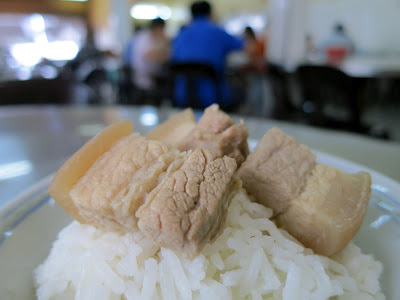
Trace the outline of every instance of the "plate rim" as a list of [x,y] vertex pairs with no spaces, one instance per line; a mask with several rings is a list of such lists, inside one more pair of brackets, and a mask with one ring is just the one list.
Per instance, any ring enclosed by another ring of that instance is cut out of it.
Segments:
[[27,217],[42,206],[42,205],[48,201],[47,199],[43,199],[43,195],[48,195],[47,189],[54,175],[54,172],[33,184],[6,203],[3,207],[0,208],[0,247],[7,237],[7,232],[14,229],[16,227]]

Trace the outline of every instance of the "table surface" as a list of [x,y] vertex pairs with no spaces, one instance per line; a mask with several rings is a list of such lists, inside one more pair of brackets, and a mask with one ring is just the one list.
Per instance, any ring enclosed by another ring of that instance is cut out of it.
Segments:
[[350,57],[344,61],[342,68],[344,72],[352,76],[365,77],[400,77],[400,56],[366,56],[356,55]]
[[[337,67],[345,73],[350,76],[364,78],[400,78],[400,54],[392,55],[367,55],[353,54],[345,59],[342,63],[335,67]],[[309,57],[303,64],[326,65],[326,60],[324,56],[320,54],[316,54]]]
[[[87,141],[106,126],[121,119],[127,119],[132,120],[136,131],[145,134],[176,111],[168,108],[138,107],[111,106],[107,107],[31,106],[0,107],[0,208],[19,194],[44,177],[55,172],[62,164],[68,158]],[[249,130],[250,138],[256,140],[262,137],[268,129],[277,126],[302,143],[314,149],[344,158],[366,166],[384,174],[400,182],[400,143],[379,140],[359,135],[321,129],[295,124],[266,119],[244,118]],[[200,117],[202,113],[196,112],[196,118]],[[239,120],[239,115],[234,117]]]

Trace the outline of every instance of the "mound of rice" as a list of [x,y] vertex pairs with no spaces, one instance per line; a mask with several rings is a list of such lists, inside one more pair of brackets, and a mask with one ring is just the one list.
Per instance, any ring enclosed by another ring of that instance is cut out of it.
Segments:
[[74,222],[61,231],[46,261],[35,270],[35,277],[38,299],[73,299],[80,300],[97,299],[207,299],[330,299],[385,299],[384,295],[380,292],[379,277],[382,271],[382,265],[371,256],[362,254],[359,248],[353,244],[348,245],[342,252],[332,258],[315,255],[310,249],[306,249],[285,231],[278,229],[270,219],[273,211],[263,206],[252,202],[242,189],[234,198],[229,209],[225,230],[213,244],[208,244],[199,256],[193,260],[188,260],[167,249],[157,247],[140,232],[118,235]]

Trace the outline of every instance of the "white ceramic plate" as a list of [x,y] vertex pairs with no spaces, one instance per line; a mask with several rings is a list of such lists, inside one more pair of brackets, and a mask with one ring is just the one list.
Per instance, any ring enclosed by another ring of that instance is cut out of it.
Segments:
[[[59,231],[72,220],[47,194],[47,189],[51,180],[51,176],[44,179],[15,199],[0,211],[0,299],[35,299],[33,283],[33,271],[45,258],[49,253],[52,243],[56,238]],[[370,205],[362,227],[353,241],[361,247],[364,253],[371,253],[384,264],[384,272],[382,278],[382,286],[387,299],[400,299],[400,259],[398,259],[400,252],[400,184],[381,174],[357,164],[326,154],[316,152],[318,156],[318,161],[322,162],[348,172],[354,172],[365,170],[371,173],[373,180],[373,191]]]

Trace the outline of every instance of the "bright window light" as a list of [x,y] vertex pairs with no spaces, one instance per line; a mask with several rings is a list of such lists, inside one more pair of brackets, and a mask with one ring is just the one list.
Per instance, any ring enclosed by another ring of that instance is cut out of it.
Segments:
[[161,6],[146,4],[137,4],[133,6],[132,7],[130,11],[131,16],[136,19],[151,20],[156,18],[159,17],[165,20],[169,19],[171,16],[171,10],[169,7],[165,6]]
[[34,39],[35,43],[47,43],[48,41],[48,40],[47,36],[45,32],[43,32],[41,33],[35,34]]
[[34,32],[43,32],[45,29],[45,22],[43,16],[39,14],[32,14],[28,19],[27,26],[29,26],[29,29],[33,31]]
[[79,47],[75,42],[71,41],[53,41],[55,42],[41,43],[26,43],[14,44],[11,48],[11,54],[17,62],[21,65],[28,67],[34,66],[40,62],[42,58],[54,61],[63,61],[70,60],[74,59],[79,51]]
[[79,51],[79,47],[78,46],[75,42],[71,41],[57,41],[53,42],[49,42],[44,48],[44,53],[43,57],[50,60],[57,61],[71,60],[75,58]]
[[21,65],[25,66],[30,67],[34,66],[39,63],[42,58],[42,50],[41,50],[39,45],[34,43],[19,43],[21,44],[16,44],[12,46],[11,47],[11,54],[17,62]]

